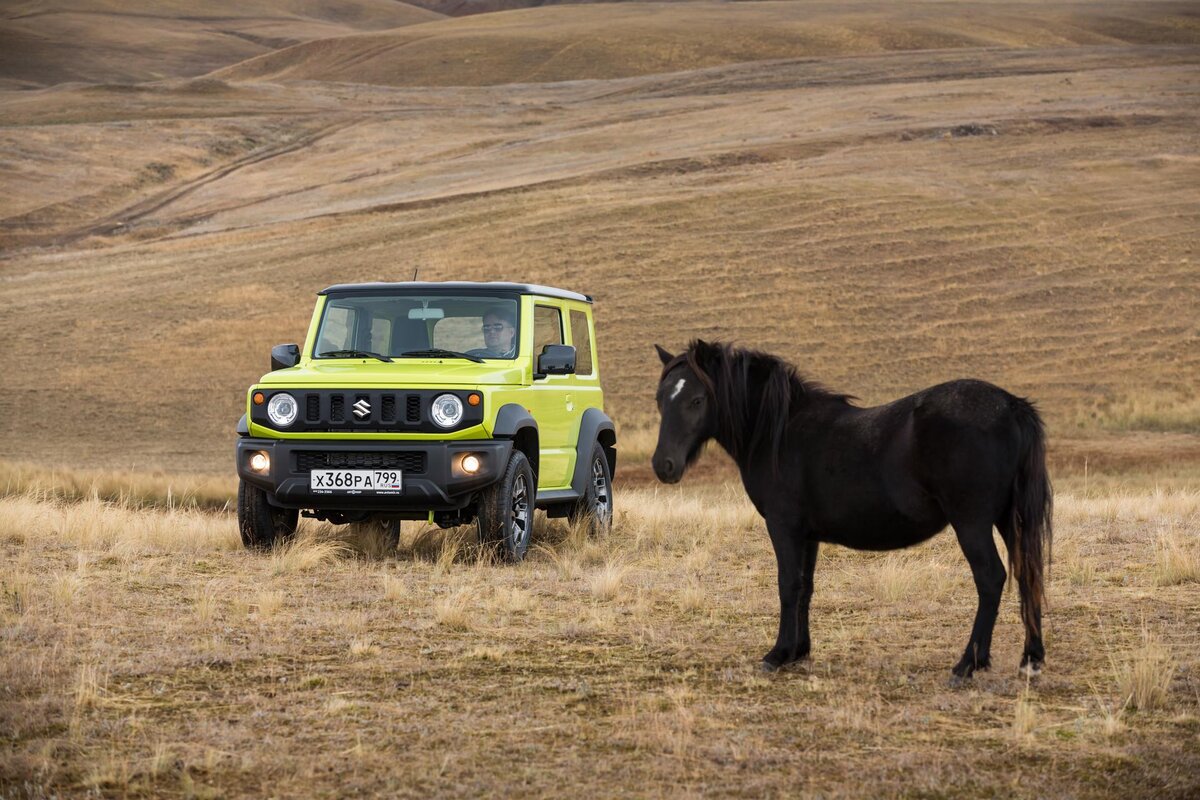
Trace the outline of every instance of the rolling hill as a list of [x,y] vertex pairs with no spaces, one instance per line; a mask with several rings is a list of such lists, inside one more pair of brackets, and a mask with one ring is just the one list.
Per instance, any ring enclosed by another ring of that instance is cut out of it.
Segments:
[[388,29],[440,18],[437,13],[392,0],[258,0],[193,3],[180,0],[39,0],[5,4],[0,14],[0,86],[31,88],[72,81],[125,83],[198,75],[260,54],[308,40],[339,36],[360,31]]
[[[245,387],[266,370],[269,346],[302,338],[315,291],[334,282],[381,279],[507,279],[561,285],[596,295],[602,375],[610,408],[626,432],[654,424],[655,341],[674,350],[692,336],[723,338],[780,352],[811,376],[872,404],[953,376],[989,379],[1041,402],[1058,452],[1104,464],[1196,462],[1200,414],[1196,252],[1200,244],[1200,88],[1189,4],[1046,4],[995,9],[976,4],[923,5],[786,3],[722,8],[706,5],[545,8],[421,24],[386,35],[486,36],[505,57],[493,86],[396,86],[373,83],[351,63],[328,75],[330,60],[297,61],[303,46],[278,53],[306,81],[251,80],[249,61],[225,75],[131,87],[70,85],[32,92],[0,92],[0,300],[8,366],[0,391],[0,431],[9,458],[90,466],[226,472]],[[586,82],[511,83],[522,60],[543,65],[539,41],[567,41],[587,18],[611,52]],[[614,78],[633,51],[673,27],[733,59],[738,41],[767,59],[714,65],[681,54],[668,72]],[[826,53],[778,59],[764,25],[795,45],[801,30],[845,31],[852,11],[859,37]],[[899,47],[924,26],[971,40],[927,50]],[[355,35],[311,44],[351,50],[372,37]],[[374,58],[410,58],[404,47]]]
[[1200,18],[1194,6],[1180,3],[1020,4],[964,3],[949,14],[944,3],[810,2],[745,2],[729,3],[563,5],[458,18],[388,32],[310,41],[219,70],[214,76],[229,80],[310,80],[406,86],[451,86],[609,79],[703,68],[742,62],[956,48],[1034,48],[1134,44],[1195,44],[1200,41]]

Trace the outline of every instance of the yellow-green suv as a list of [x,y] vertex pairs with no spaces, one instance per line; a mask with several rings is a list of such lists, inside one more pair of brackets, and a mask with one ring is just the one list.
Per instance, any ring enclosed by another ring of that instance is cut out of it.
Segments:
[[535,507],[551,516],[585,520],[596,532],[607,532],[612,523],[616,430],[603,409],[590,296],[543,286],[509,283],[411,282],[334,285],[320,292],[304,346],[280,345],[272,349],[272,370],[248,390],[246,414],[239,423],[235,465],[240,479],[237,520],[246,547],[266,547],[295,533],[299,513],[335,523],[376,521],[395,541],[401,519],[425,519],[447,528],[477,520],[480,540],[508,560],[521,561],[530,545]]

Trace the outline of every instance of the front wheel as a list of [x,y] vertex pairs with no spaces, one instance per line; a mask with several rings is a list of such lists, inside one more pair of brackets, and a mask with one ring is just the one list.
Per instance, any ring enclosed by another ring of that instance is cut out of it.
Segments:
[[494,484],[483,491],[478,504],[478,529],[480,545],[493,549],[504,561],[521,562],[527,553],[532,536],[536,490],[536,483],[530,463],[524,453],[514,449],[501,478]]
[[295,533],[298,522],[299,510],[276,508],[268,502],[267,493],[260,488],[241,480],[239,484],[237,513],[239,529],[243,545],[249,549],[268,549],[278,540],[291,538]]
[[593,446],[588,467],[588,481],[583,498],[568,512],[568,519],[571,524],[584,524],[591,535],[604,536],[611,532],[613,516],[613,501],[612,478],[609,463],[601,444],[597,441]]

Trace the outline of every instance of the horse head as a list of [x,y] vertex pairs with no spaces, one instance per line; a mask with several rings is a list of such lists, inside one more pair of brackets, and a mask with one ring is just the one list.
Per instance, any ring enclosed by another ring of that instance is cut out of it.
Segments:
[[699,456],[708,440],[716,434],[717,422],[715,398],[711,379],[696,360],[696,350],[703,342],[696,342],[680,355],[674,355],[655,344],[663,369],[655,399],[661,416],[659,435],[652,462],[655,473],[660,481],[670,484],[680,482],[685,471]]

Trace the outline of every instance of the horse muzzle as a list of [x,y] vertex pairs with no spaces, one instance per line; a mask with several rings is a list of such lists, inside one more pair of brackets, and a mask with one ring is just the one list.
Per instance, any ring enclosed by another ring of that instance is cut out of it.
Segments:
[[652,465],[657,478],[661,482],[667,484],[674,484],[679,482],[683,476],[685,464],[682,459],[675,459],[668,457],[661,457],[656,453],[652,460]]

